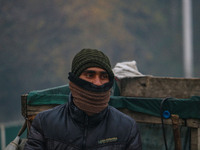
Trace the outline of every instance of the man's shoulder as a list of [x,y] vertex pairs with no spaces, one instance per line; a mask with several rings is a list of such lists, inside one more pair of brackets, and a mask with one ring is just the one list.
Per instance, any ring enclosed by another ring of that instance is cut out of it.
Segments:
[[124,123],[130,124],[134,125],[132,124],[135,124],[135,120],[133,118],[122,112],[112,106],[109,106],[110,116],[116,118],[116,120],[119,120]]
[[37,116],[37,117],[44,118],[44,117],[47,118],[50,116],[59,115],[57,114],[62,114],[62,112],[66,110],[67,104],[63,104],[56,106],[50,109],[40,112]]

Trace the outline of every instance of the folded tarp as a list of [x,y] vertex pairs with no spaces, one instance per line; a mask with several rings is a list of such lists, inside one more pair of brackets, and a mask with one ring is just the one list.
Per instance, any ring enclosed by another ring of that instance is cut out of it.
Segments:
[[[115,96],[120,94],[114,90],[113,94],[111,96],[109,104],[110,105],[118,109],[121,108],[126,108],[133,111],[147,114],[155,116],[160,117],[160,107],[163,100],[164,99],[158,98],[151,98],[133,97]],[[63,104],[68,101],[69,97],[70,90],[68,85],[62,85],[64,86],[60,86],[43,90],[31,91],[28,95],[27,100],[27,104],[32,106],[37,105]],[[163,110],[167,110],[168,111],[172,114],[177,114],[181,118],[185,119],[189,118],[193,118],[200,119],[200,96],[194,96],[188,99],[179,99],[171,98],[164,102],[163,105]]]

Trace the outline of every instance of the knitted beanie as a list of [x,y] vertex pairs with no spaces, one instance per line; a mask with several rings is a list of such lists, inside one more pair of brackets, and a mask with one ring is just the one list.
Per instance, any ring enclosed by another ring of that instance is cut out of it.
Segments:
[[108,57],[102,52],[98,50],[94,49],[83,49],[78,53],[76,54],[72,62],[72,65],[71,72],[78,77],[79,77],[84,70],[90,67],[98,67],[106,70],[108,74],[110,79],[113,79],[114,77],[114,75],[112,71],[110,62]]

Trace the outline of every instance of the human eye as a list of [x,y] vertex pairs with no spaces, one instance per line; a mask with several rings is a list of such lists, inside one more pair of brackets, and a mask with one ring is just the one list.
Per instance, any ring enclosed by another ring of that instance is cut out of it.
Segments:
[[92,78],[93,78],[95,73],[92,71],[85,71],[84,74],[85,77],[89,79]]
[[107,73],[102,73],[101,75],[101,79],[106,80],[109,78]]
[[87,78],[91,78],[95,75],[92,73],[87,73],[85,75]]

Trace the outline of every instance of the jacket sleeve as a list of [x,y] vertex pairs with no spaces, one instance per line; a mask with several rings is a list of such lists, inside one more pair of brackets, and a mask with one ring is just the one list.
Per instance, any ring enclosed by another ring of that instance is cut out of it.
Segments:
[[26,142],[24,150],[44,150],[45,148],[45,143],[44,136],[42,130],[40,119],[40,118],[39,114],[38,114],[33,121],[31,126],[30,129],[28,137],[28,141]]
[[142,145],[140,133],[138,127],[136,123],[135,122],[131,130],[128,143],[126,149],[127,150],[142,150]]

